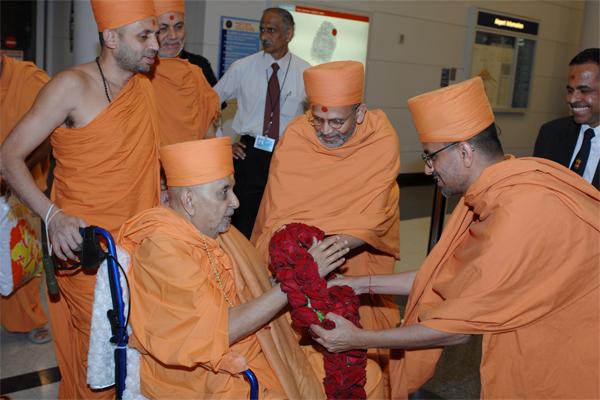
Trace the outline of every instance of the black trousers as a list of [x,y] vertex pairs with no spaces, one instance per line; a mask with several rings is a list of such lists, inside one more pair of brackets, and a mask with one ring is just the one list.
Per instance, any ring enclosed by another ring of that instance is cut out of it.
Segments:
[[241,206],[236,210],[232,219],[232,224],[239,230],[249,239],[251,234],[267,182],[272,153],[254,148],[255,137],[247,135],[243,135],[240,140],[246,147],[245,151],[246,155],[246,159],[234,159],[234,173],[235,181],[234,192],[239,200]]

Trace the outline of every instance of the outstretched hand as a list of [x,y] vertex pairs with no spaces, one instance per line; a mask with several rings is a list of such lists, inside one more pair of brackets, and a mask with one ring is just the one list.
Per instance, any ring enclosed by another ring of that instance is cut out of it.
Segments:
[[332,236],[318,242],[317,239],[313,237],[313,243],[308,251],[318,265],[319,272],[319,276],[323,277],[340,266],[345,262],[345,258],[343,256],[349,252],[348,242],[339,238],[338,236]]
[[341,316],[330,312],[325,317],[335,323],[335,328],[331,330],[327,330],[319,326],[314,324],[310,326],[311,331],[318,336],[314,340],[325,347],[330,352],[337,353],[353,349],[362,348],[360,341],[360,336],[364,331],[357,327],[353,323]]
[[363,277],[359,276],[348,276],[340,274],[336,274],[336,276],[328,280],[327,283],[328,288],[335,286],[348,286],[352,288],[354,292],[358,295],[363,294],[362,287],[360,282]]

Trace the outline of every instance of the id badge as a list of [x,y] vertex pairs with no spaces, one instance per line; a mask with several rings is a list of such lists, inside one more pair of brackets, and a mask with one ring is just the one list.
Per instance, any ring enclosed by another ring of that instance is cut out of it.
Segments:
[[255,140],[254,147],[261,150],[269,152],[272,152],[275,144],[275,140],[272,138],[265,136],[260,135],[262,136],[257,136]]

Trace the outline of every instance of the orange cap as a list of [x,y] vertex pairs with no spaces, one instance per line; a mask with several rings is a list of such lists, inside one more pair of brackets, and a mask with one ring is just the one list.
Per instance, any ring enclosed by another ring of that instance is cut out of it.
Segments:
[[421,142],[446,142],[465,141],[478,134],[494,122],[494,115],[486,94],[482,79],[478,76],[460,83],[426,93],[412,98],[408,100],[408,106]]
[[168,12],[175,12],[185,14],[185,4],[184,0],[154,0],[154,6],[156,11],[156,15],[159,16]]
[[107,29],[115,29],[155,15],[154,5],[152,0],[90,0],[99,32],[102,32]]
[[363,95],[364,79],[364,67],[360,62],[354,61],[337,61],[322,64],[312,67],[306,69],[303,74],[306,93],[311,104],[317,104],[325,106],[346,106],[361,103]]
[[183,142],[165,146],[159,149],[161,162],[165,172],[168,186],[193,186],[208,183],[232,175],[234,170],[233,167],[232,146],[230,137],[216,138]]

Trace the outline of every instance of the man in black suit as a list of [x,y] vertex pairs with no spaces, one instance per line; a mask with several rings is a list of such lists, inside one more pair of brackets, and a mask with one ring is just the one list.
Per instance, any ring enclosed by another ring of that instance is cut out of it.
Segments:
[[589,48],[576,55],[569,64],[569,69],[566,100],[573,116],[557,119],[546,123],[541,127],[536,141],[533,155],[555,161],[567,167],[580,174],[585,179],[600,190],[599,170],[598,165],[600,157],[600,124],[599,87],[600,81],[599,48]]

